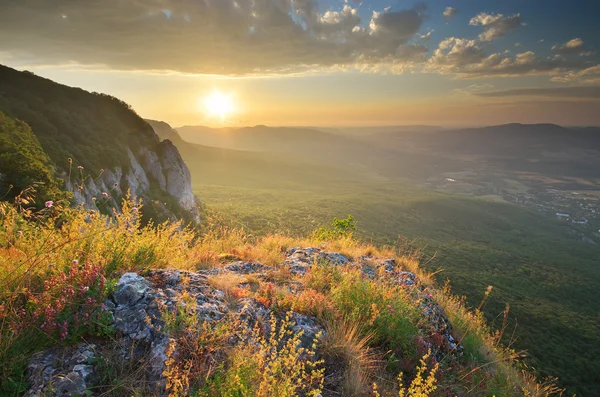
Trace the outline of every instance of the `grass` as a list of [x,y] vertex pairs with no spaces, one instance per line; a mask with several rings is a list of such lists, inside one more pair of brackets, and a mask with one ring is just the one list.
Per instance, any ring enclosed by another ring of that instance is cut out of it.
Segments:
[[[434,285],[430,275],[419,267],[417,258],[402,246],[376,246],[347,233],[327,242],[310,234],[303,238],[280,234],[257,236],[216,222],[200,232],[188,229],[179,224],[140,225],[142,204],[130,201],[123,204],[123,211],[111,218],[87,210],[56,206],[36,212],[22,211],[6,203],[0,204],[0,332],[0,374],[3,380],[0,395],[17,396],[28,387],[23,380],[24,365],[33,352],[50,345],[75,343],[92,337],[109,340],[114,337],[99,316],[82,317],[86,313],[103,313],[102,301],[114,289],[114,281],[122,272],[162,268],[193,270],[223,266],[232,256],[273,266],[274,270],[261,279],[255,276],[216,276],[208,279],[209,284],[224,291],[233,307],[240,298],[251,297],[269,306],[273,314],[269,334],[259,333],[258,328],[239,344],[231,344],[231,336],[240,332],[235,320],[227,317],[213,323],[199,322],[195,317],[195,298],[183,292],[179,299],[186,304],[173,311],[163,310],[163,321],[171,339],[165,375],[170,395],[225,396],[286,396],[328,394],[325,374],[336,374],[335,390],[346,390],[348,394],[362,395],[375,380],[381,396],[398,395],[402,390],[396,379],[401,371],[410,396],[413,387],[423,395],[442,395],[472,390],[498,390],[497,396],[518,395],[519,387],[540,396],[548,395],[548,388],[525,376],[516,368],[512,351],[502,347],[486,325],[481,313],[470,311],[446,289],[436,289],[436,298],[448,313],[458,335],[475,340],[473,350],[491,352],[487,355],[468,354],[456,360],[442,360],[435,385],[421,363],[424,357],[428,368],[435,368],[436,363],[425,348],[435,341],[418,309],[419,302],[406,290],[390,282],[384,272],[376,272],[374,280],[365,279],[354,267],[335,267],[317,263],[305,277],[294,276],[282,269],[281,263],[285,252],[293,246],[318,246],[355,258],[366,255],[395,258],[399,269],[414,271],[427,285]],[[93,389],[112,396],[148,394],[140,367],[104,361],[97,363],[103,375]],[[291,332],[289,310],[317,317],[328,333],[308,348],[297,349],[301,334]],[[40,327],[51,318],[59,319],[57,329]],[[72,290],[77,298],[60,305],[61,297]],[[419,381],[428,388],[418,389]]]

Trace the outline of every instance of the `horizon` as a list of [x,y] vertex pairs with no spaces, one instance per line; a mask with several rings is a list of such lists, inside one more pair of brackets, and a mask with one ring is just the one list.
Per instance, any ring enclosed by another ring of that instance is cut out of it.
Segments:
[[60,0],[51,4],[41,0],[23,3],[0,0],[4,12],[0,16],[0,63],[69,85],[112,95],[130,104],[142,117],[163,120],[172,125],[240,126],[257,125],[344,127],[430,124],[451,127],[470,127],[517,123],[529,124],[546,123],[573,126],[600,125],[600,35],[594,33],[597,3],[583,0],[575,7],[556,0],[523,2],[491,0],[476,4],[465,0],[398,3],[382,1],[330,0],[262,0],[251,4],[232,1],[196,2],[124,3],[112,0],[97,8]]

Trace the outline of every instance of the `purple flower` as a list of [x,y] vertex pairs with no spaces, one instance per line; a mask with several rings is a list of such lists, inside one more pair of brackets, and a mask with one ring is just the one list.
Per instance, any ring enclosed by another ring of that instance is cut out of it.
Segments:
[[102,192],[102,196],[106,197],[107,199],[109,197],[108,193],[104,192]]
[[138,212],[138,208],[137,207],[133,207],[132,210],[137,213]]
[[45,207],[50,208],[53,206],[54,202],[51,200],[45,202]]
[[72,263],[72,265],[78,265],[79,263],[79,261],[77,260],[73,260]]

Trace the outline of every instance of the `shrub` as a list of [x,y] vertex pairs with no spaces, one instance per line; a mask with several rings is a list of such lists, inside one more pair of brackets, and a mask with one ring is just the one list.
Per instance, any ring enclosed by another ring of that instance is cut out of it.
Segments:
[[323,226],[313,232],[313,238],[319,241],[326,241],[331,240],[342,237],[352,237],[354,232],[356,231],[356,221],[352,215],[348,215],[348,217],[344,219],[338,219],[336,216],[327,228]]
[[247,396],[266,397],[274,396],[285,397],[293,397],[302,395],[311,396],[316,396],[321,393],[324,369],[318,367],[323,363],[315,358],[316,345],[319,335],[315,339],[311,348],[306,349],[299,346],[302,333],[295,333],[291,331],[290,313],[283,320],[278,322],[275,317],[271,317],[271,330],[270,335],[266,336],[257,328],[253,331],[253,336],[232,351],[230,358],[230,364],[225,373],[214,377],[200,394],[204,396],[243,397]]
[[357,270],[344,272],[340,282],[332,288],[331,293],[332,300],[342,315],[360,325],[363,333],[373,332],[372,343],[384,343],[396,352],[406,357],[412,357],[415,352],[415,340],[418,334],[416,323],[418,314],[413,303],[404,290],[396,286],[386,283],[382,280],[376,283],[362,277],[361,272]]

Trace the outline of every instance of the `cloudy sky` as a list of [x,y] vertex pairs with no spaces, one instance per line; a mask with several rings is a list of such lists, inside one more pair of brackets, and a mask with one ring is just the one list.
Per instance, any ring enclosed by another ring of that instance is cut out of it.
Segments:
[[117,96],[132,105],[144,117],[166,120],[175,126],[186,124],[220,125],[224,121],[206,114],[202,100],[216,90],[230,96],[235,109],[224,124],[321,125],[391,125],[398,124],[477,125],[511,122],[550,122],[573,125],[600,124],[600,28],[597,21],[600,5],[597,0],[431,0],[423,2],[374,0],[35,0],[0,0],[0,63],[22,69],[68,84]]

